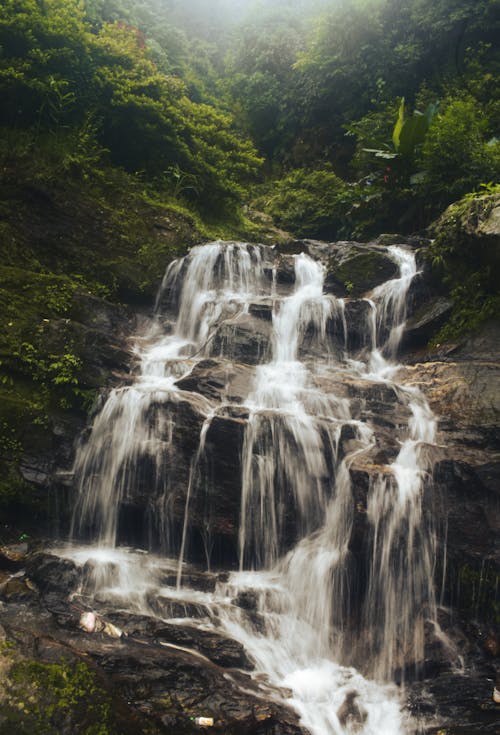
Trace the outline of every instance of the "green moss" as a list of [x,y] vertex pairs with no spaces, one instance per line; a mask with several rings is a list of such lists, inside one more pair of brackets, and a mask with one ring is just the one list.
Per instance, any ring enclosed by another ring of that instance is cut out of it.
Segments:
[[500,201],[498,190],[494,187],[491,192],[470,194],[448,208],[431,229],[434,239],[426,254],[431,266],[432,277],[436,286],[451,296],[454,306],[450,318],[433,340],[434,345],[458,338],[476,329],[485,321],[497,315],[500,308],[500,291],[498,279],[500,264],[500,236],[486,234],[477,227],[485,222]]
[[37,502],[19,473],[19,460],[24,454],[41,456],[53,440],[51,427],[87,413],[99,388],[107,380],[106,368],[88,367],[93,328],[91,308],[82,308],[79,293],[89,294],[114,303],[150,308],[168,262],[204,239],[235,238],[258,228],[233,211],[230,219],[206,224],[197,214],[166,190],[160,190],[142,178],[112,166],[103,154],[74,160],[70,139],[55,146],[51,136],[39,136],[35,144],[30,134],[10,129],[0,149],[0,312],[2,316],[0,343],[0,502]]
[[386,256],[375,252],[365,252],[356,255],[340,265],[332,265],[331,267],[337,280],[343,284],[350,295],[356,297],[361,295],[371,288],[378,284],[383,282],[394,275],[394,265],[388,260]]
[[111,721],[111,700],[108,694],[97,685],[95,674],[83,663],[71,665],[65,663],[51,664],[23,660],[14,662],[8,675],[3,702],[0,708],[0,735],[10,735],[14,732],[18,735],[58,735],[62,732],[71,732],[77,735],[112,735],[116,732]]

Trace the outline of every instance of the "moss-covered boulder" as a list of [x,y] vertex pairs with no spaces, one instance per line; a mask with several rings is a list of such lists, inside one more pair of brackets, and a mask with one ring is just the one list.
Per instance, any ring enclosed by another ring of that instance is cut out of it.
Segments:
[[388,256],[386,248],[372,244],[346,243],[336,243],[331,246],[331,252],[326,261],[327,271],[325,282],[325,290],[340,297],[349,296],[357,297],[362,295],[388,280],[398,276],[399,270],[397,264]]
[[497,315],[500,307],[500,286],[498,275],[500,268],[500,185],[485,193],[467,195],[459,201],[451,205],[430,228],[429,232],[434,239],[427,252],[434,284],[443,293],[450,296],[453,302],[453,309],[450,318],[435,341],[455,340],[472,331],[485,321]]

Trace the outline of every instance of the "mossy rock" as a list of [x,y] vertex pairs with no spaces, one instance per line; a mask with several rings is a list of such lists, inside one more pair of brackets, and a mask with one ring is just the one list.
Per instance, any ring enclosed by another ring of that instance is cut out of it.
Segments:
[[10,735],[14,732],[18,735],[61,735],[61,733],[73,733],[80,735],[110,735],[116,731],[111,720],[110,706],[111,700],[108,694],[97,685],[95,674],[82,662],[74,664],[62,663],[45,663],[21,658],[14,649],[3,643],[3,650],[0,654],[4,671],[3,694],[0,700],[0,735]]
[[358,297],[363,295],[374,288],[390,279],[398,276],[399,272],[397,264],[381,249],[369,246],[356,245],[358,246],[347,245],[330,258],[327,265],[327,275],[325,281],[326,289],[338,296],[347,296]]
[[442,344],[456,339],[472,332],[488,319],[497,318],[500,305],[500,290],[498,276],[500,269],[500,185],[496,191],[484,194],[470,194],[450,206],[429,230],[434,240],[426,252],[426,256],[431,266],[431,276],[436,286],[454,301],[454,309],[448,322],[436,337],[436,341]]

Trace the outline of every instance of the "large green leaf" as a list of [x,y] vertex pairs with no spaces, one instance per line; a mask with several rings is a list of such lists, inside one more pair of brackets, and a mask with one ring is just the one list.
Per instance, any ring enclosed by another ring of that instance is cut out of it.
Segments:
[[395,126],[393,130],[392,140],[396,151],[399,151],[400,143],[400,136],[404,123],[405,99],[404,96],[401,101],[398,113],[398,118]]
[[416,146],[423,143],[429,126],[428,120],[426,116],[418,112],[414,112],[412,116],[408,117],[404,122],[399,135],[399,144],[398,151],[402,156],[411,155],[414,151]]

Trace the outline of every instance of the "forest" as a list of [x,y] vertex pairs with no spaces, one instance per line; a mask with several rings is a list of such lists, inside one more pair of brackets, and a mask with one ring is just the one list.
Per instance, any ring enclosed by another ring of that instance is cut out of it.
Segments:
[[[29,440],[19,428],[19,415],[42,431],[50,408],[70,406],[86,411],[96,391],[82,381],[78,337],[63,325],[74,307],[72,295],[82,289],[118,303],[150,303],[166,260],[201,238],[242,235],[259,238],[259,211],[296,237],[365,240],[382,232],[421,233],[451,202],[496,191],[500,177],[500,3],[496,0],[336,0],[260,2],[145,0],[5,0],[0,9],[0,195],[1,301],[5,324],[0,347],[0,367],[5,396],[2,410],[3,454],[8,467]],[[436,275],[456,297],[455,330],[494,314],[498,299],[495,253],[471,253],[456,236],[439,239],[431,252]],[[8,471],[6,493],[19,486]]]
[[194,735],[208,727],[227,735],[497,735],[500,700],[499,406],[500,214],[500,0],[0,0],[0,535],[0,735]]
[[[71,295],[82,289],[112,301],[146,303],[152,299],[164,261],[200,238],[239,234],[259,237],[257,210],[297,237],[363,240],[381,232],[420,233],[453,201],[497,191],[500,174],[500,3],[496,0],[375,0],[255,2],[147,0],[5,0],[0,9],[0,192],[1,301],[5,325],[0,346],[1,378],[6,396],[2,409],[3,451],[8,467],[27,441],[17,417],[43,429],[50,408],[72,406],[87,411],[96,389],[82,384],[78,337],[62,325],[74,307]],[[456,328],[485,319],[498,306],[495,253],[471,253],[456,236],[439,239],[431,252],[436,274],[456,296]],[[8,488],[19,487],[8,471]]]

